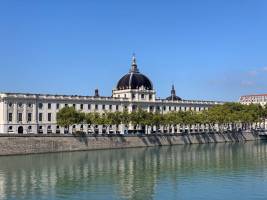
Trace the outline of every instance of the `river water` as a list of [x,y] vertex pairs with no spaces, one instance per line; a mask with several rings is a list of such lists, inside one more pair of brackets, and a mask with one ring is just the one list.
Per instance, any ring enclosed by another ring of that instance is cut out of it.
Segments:
[[234,200],[267,199],[267,142],[248,142],[246,143],[237,143],[190,145],[184,145],[150,148],[141,148],[79,152],[30,155],[20,156],[6,156],[0,157],[0,199],[48,200],[79,200],[83,199],[102,200],[115,200],[119,199],[148,200],[152,199],[161,200],[191,199]]

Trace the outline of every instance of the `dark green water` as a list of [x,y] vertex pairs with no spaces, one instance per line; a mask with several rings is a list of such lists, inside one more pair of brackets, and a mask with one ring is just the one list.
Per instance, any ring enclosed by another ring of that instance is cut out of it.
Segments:
[[210,199],[214,200],[237,199],[267,199],[267,143],[263,142],[247,142],[249,143],[229,144],[189,145],[155,148],[143,148],[116,150],[109,150],[82,152],[18,156],[0,157],[0,199],[51,200],[74,200],[87,199],[98,200],[133,199],[137,200],[162,199],[166,200],[183,199]]

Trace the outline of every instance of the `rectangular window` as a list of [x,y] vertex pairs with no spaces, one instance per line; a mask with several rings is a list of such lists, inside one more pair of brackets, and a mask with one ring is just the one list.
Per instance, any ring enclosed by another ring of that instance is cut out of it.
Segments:
[[11,122],[12,122],[12,115],[13,117],[12,113],[9,113],[8,117],[8,121]]
[[150,101],[152,99],[152,95],[150,93],[149,98]]
[[41,123],[43,119],[42,118],[43,114],[42,116],[42,113],[39,113],[39,120]]
[[98,110],[98,105],[96,104],[95,106],[95,110]]
[[109,109],[112,110],[112,105],[109,105]]
[[73,104],[73,107],[76,108],[76,106],[77,105]]
[[116,106],[116,110],[118,111],[119,110],[119,106],[117,104]]
[[28,113],[27,117],[27,121],[30,122],[32,121],[32,113]]
[[102,110],[105,110],[105,105],[102,105]]
[[144,94],[141,94],[141,98],[144,99]]
[[51,109],[51,103],[48,103],[48,109]]
[[65,107],[68,107],[68,104],[65,104]]
[[88,110],[92,109],[91,108],[91,104],[88,104]]
[[22,122],[22,113],[18,113],[18,121],[21,122]]
[[48,121],[51,122],[51,118],[52,114],[50,113],[48,113]]
[[43,108],[43,104],[41,103],[38,104],[39,109],[42,109]]
[[58,102],[56,105],[57,110],[58,109],[60,108],[60,104]]
[[83,104],[80,104],[80,109],[83,110],[84,106],[83,108]]

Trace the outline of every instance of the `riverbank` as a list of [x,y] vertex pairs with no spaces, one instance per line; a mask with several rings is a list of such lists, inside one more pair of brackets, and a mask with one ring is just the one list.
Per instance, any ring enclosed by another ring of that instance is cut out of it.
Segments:
[[253,132],[240,132],[238,133],[196,133],[192,134],[170,135],[144,135],[138,136],[134,135],[128,136],[121,135],[107,136],[84,136],[62,135],[0,135],[0,155],[7,155],[28,154],[57,152],[76,151],[96,150],[103,149],[128,148],[139,147],[164,146],[169,145],[214,143],[231,142],[240,142],[257,140],[261,139],[257,133]]

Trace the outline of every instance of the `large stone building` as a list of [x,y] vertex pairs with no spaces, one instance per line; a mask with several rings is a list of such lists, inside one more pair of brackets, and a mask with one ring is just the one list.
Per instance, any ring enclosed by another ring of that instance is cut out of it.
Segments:
[[[130,71],[119,80],[114,91],[113,89],[111,97],[100,96],[97,89],[94,96],[64,95],[40,94],[12,93],[0,93],[0,133],[17,133],[21,134],[34,133],[40,133],[44,134],[51,133],[57,133],[62,134],[65,132],[65,128],[57,125],[56,119],[56,115],[59,110],[66,106],[72,106],[83,112],[97,112],[101,113],[106,112],[122,111],[127,108],[130,113],[137,108],[141,108],[149,112],[154,112],[158,111],[162,113],[166,113],[172,111],[185,111],[190,110],[199,111],[207,109],[212,106],[217,104],[221,104],[221,102],[210,101],[184,100],[177,96],[175,92],[174,86],[172,86],[171,95],[165,99],[160,99],[156,97],[156,92],[150,79],[141,73],[140,72],[137,66],[135,57],[133,57]],[[91,125],[74,125],[70,131],[74,130],[82,130],[88,133],[92,132]]]
[[239,101],[241,104],[245,104],[248,105],[252,103],[255,104],[259,104],[263,106],[265,106],[267,102],[267,94],[257,94],[253,95],[244,95],[240,97]]

